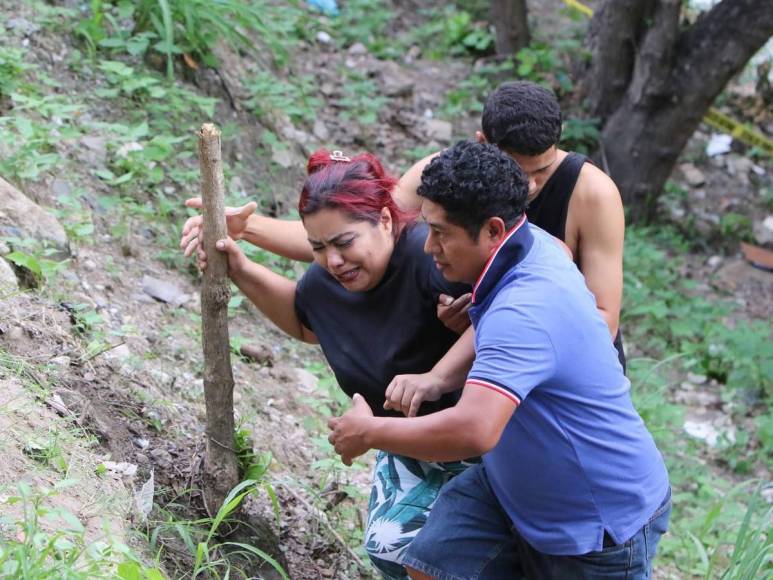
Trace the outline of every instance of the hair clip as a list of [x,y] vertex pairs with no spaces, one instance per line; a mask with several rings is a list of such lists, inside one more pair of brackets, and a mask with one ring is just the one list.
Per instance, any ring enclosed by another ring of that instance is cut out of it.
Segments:
[[343,152],[339,150],[334,150],[330,156],[330,159],[333,161],[347,162],[351,162],[351,159],[343,154]]

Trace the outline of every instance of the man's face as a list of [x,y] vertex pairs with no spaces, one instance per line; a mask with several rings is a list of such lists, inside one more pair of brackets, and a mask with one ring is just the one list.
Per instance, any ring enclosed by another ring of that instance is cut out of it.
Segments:
[[491,243],[487,236],[479,234],[477,242],[473,240],[465,229],[448,221],[446,213],[442,206],[427,199],[423,199],[421,207],[422,216],[429,225],[429,233],[423,250],[433,256],[436,266],[447,280],[454,282],[462,282],[474,284],[482,271],[493,249],[497,245]]
[[557,152],[557,147],[554,145],[544,152],[540,154],[532,156],[507,152],[516,161],[526,174],[529,180],[529,185],[528,200],[534,199],[539,193],[556,168]]

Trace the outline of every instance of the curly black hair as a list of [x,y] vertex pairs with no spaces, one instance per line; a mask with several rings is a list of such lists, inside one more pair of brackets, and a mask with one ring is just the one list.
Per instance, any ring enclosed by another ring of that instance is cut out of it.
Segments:
[[516,81],[502,84],[487,97],[482,115],[482,129],[487,141],[510,153],[525,155],[539,155],[560,141],[562,126],[562,117],[560,107],[554,93],[548,89],[528,81]]
[[492,217],[501,217],[508,229],[512,227],[525,211],[528,189],[528,179],[518,164],[501,150],[491,144],[461,141],[434,158],[422,173],[418,194],[423,197],[440,205],[445,211],[449,221],[464,228],[475,242],[485,221]]

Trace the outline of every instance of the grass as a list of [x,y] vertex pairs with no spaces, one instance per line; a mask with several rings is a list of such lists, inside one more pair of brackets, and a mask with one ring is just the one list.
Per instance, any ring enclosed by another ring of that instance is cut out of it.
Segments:
[[[674,509],[671,520],[671,532],[660,541],[658,565],[669,564],[684,574],[708,578],[753,578],[748,573],[770,562],[771,511],[760,507],[761,488],[771,483],[738,480],[750,474],[752,466],[766,466],[769,474],[771,455],[770,422],[771,384],[771,331],[767,325],[740,321],[733,327],[726,322],[735,309],[729,302],[701,297],[695,284],[683,276],[687,243],[673,229],[629,228],[626,239],[625,296],[622,325],[628,345],[644,356],[630,360],[629,371],[634,402],[665,456],[674,492]],[[746,438],[739,436],[735,444],[723,439],[716,450],[708,449],[704,442],[685,436],[683,429],[685,407],[673,402],[673,395],[689,372],[701,374],[722,384],[724,407],[736,424],[757,425]]]

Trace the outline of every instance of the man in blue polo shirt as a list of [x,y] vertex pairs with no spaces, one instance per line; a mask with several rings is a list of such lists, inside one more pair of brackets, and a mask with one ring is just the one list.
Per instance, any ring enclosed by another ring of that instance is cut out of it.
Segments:
[[[670,507],[670,490],[666,468],[653,440],[630,401],[629,385],[609,338],[607,328],[579,271],[552,237],[525,221],[527,179],[515,162],[492,145],[462,142],[440,154],[424,171],[421,184],[422,214],[431,228],[425,247],[447,280],[474,283],[471,316],[475,330],[475,359],[459,403],[453,408],[419,418],[377,418],[357,396],[352,411],[330,423],[330,439],[345,462],[373,447],[430,461],[449,461],[482,454],[484,460],[453,479],[441,493],[424,528],[409,547],[403,563],[414,578],[648,578],[659,537],[667,530]],[[438,379],[449,390],[460,385],[458,370]]]

